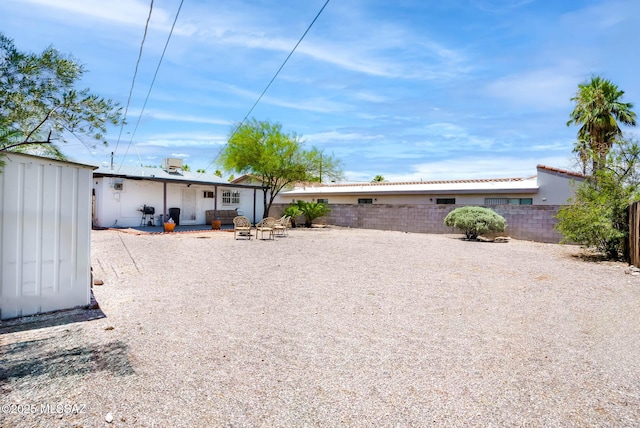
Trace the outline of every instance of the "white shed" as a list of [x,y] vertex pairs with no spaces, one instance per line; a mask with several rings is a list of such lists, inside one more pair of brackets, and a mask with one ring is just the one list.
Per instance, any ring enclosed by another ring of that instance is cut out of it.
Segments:
[[92,198],[91,193],[93,166],[9,152],[3,159],[6,164],[0,176],[0,320],[89,305],[91,296],[91,262],[90,251]]

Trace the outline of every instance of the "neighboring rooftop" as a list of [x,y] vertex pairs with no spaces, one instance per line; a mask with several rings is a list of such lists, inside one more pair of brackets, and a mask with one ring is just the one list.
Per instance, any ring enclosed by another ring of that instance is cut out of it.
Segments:
[[[437,180],[401,182],[385,182],[335,183],[326,184],[316,183],[299,184],[292,190],[282,193],[286,195],[321,194],[349,194],[382,193],[390,194],[395,193],[482,193],[486,192],[501,193],[533,193],[538,192],[537,175],[524,178],[520,177],[505,178],[471,179]],[[579,178],[586,178],[582,175],[574,172],[542,165],[538,165],[537,170]]]
[[583,179],[587,178],[586,176],[580,173],[573,171],[566,170],[558,168],[542,165],[537,165],[537,170],[541,169],[558,174],[562,175],[571,176],[576,178]]

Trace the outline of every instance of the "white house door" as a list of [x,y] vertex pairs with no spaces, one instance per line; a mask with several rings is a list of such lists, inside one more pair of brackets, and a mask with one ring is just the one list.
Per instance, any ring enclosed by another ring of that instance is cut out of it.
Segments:
[[182,190],[182,207],[180,219],[180,224],[196,224],[196,189],[186,188]]

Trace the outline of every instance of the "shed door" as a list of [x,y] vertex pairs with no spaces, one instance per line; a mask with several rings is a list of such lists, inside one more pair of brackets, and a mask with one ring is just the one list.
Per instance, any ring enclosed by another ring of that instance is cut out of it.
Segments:
[[195,224],[196,220],[196,189],[187,188],[182,190],[182,206],[180,224]]

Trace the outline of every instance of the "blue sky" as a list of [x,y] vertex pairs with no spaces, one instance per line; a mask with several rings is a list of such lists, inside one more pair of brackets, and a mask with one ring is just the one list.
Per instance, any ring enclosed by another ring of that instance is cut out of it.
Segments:
[[[250,117],[282,123],[284,130],[299,134],[306,142],[342,160],[347,181],[369,181],[379,173],[390,181],[531,176],[537,164],[576,170],[572,149],[577,129],[566,125],[578,84],[597,74],[609,79],[625,91],[624,101],[633,102],[640,114],[640,57],[637,44],[640,21],[640,2],[633,0],[463,0],[446,2],[426,0],[331,0]],[[109,148],[71,140],[62,149],[72,159],[97,165],[107,162],[115,149],[115,165],[160,165],[164,157],[180,157],[194,169],[216,170],[215,160],[237,122],[243,119],[326,0],[185,0],[175,29],[144,112],[140,112],[181,0],[156,0],[125,125],[118,144],[119,127],[108,130]],[[89,69],[80,85],[126,106],[150,2],[134,0],[1,0],[0,5],[0,31],[13,39],[20,50],[38,52],[50,45],[73,56]]]

